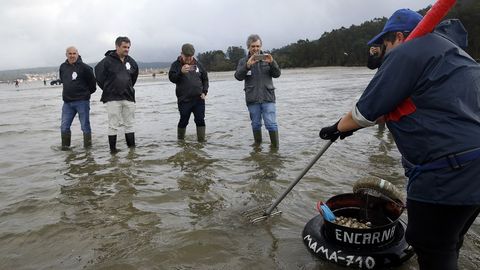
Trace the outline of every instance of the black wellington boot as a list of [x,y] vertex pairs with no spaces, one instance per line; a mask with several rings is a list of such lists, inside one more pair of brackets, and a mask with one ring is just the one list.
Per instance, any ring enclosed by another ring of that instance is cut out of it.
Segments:
[[206,128],[205,126],[197,126],[196,128],[197,134],[197,138],[198,142],[205,142],[205,138]]
[[118,150],[116,148],[117,135],[109,135],[108,137],[110,149],[110,152],[113,154],[118,152]]
[[279,142],[278,131],[269,131],[269,134],[271,142],[271,147],[275,149],[278,149],[279,147]]
[[61,133],[61,144],[62,142],[61,150],[64,151],[68,150],[70,148],[71,142],[71,133]]
[[179,140],[183,140],[185,139],[186,129],[187,128],[177,128],[177,139]]
[[262,142],[262,131],[260,130],[253,130],[253,134],[254,140],[255,145],[260,145]]
[[133,132],[131,133],[125,133],[125,137],[127,146],[130,148],[136,147],[135,146],[135,137]]
[[92,144],[92,137],[91,133],[85,133],[84,132],[83,137],[84,148],[91,148]]

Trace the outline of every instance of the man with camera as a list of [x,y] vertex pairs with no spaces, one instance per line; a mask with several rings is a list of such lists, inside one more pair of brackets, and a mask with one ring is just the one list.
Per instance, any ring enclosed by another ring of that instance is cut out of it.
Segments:
[[194,115],[194,121],[196,125],[197,136],[197,140],[201,142],[205,141],[205,133],[206,129],[205,120],[205,99],[208,92],[209,84],[208,76],[207,72],[201,64],[194,57],[195,50],[192,44],[187,43],[182,45],[181,54],[172,64],[169,71],[169,80],[176,85],[176,92],[178,107],[180,114],[180,118],[177,130],[177,138],[182,141],[185,137],[186,129],[192,112]]
[[255,144],[258,145],[262,142],[262,135],[261,131],[262,123],[262,117],[269,134],[272,148],[276,149],[279,147],[278,128],[276,121],[275,94],[272,78],[277,78],[282,74],[277,63],[270,54],[265,54],[261,51],[262,41],[258,35],[252,34],[247,39],[248,56],[239,60],[235,74],[235,78],[240,81],[245,80],[244,89],[247,106],[250,114],[251,124],[253,132]]

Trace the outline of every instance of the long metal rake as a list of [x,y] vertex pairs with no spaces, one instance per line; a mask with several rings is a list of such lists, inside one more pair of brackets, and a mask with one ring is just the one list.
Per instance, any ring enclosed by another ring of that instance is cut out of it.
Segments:
[[256,223],[268,219],[269,217],[278,215],[282,213],[281,211],[277,209],[278,204],[280,203],[293,188],[302,178],[309,170],[318,160],[330,146],[334,142],[328,141],[323,147],[317,155],[312,159],[308,165],[298,176],[275,202],[269,205],[269,204],[259,206],[246,210],[241,214],[252,223]]

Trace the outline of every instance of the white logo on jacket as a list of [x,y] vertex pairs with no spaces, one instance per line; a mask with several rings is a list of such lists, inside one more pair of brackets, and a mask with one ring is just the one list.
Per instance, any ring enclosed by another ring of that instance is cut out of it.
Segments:
[[127,70],[130,70],[131,66],[129,62],[126,62],[125,66]]
[[72,80],[76,80],[77,76],[78,76],[76,72],[74,71],[72,74]]

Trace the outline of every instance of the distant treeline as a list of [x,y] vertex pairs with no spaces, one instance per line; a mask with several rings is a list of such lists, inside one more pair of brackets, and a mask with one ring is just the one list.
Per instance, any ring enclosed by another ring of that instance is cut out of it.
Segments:
[[[296,67],[333,66],[361,66],[366,65],[368,48],[367,43],[370,39],[380,32],[388,18],[384,17],[374,19],[363,23],[359,26],[353,25],[348,28],[342,27],[333,31],[323,33],[318,40],[299,40],[295,43],[270,51],[281,67],[285,68]],[[457,4],[449,13],[447,18],[457,18],[461,20],[468,32],[468,45],[467,52],[475,59],[480,59],[480,1],[476,0],[457,0]],[[210,51],[198,54],[197,59],[210,71],[233,70],[241,57],[245,56],[246,50],[241,47],[230,46],[227,50],[227,54],[220,50]],[[418,12],[424,15],[430,7],[426,7]]]

